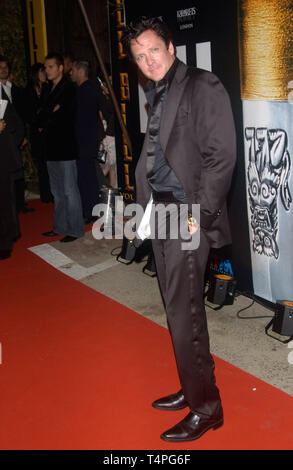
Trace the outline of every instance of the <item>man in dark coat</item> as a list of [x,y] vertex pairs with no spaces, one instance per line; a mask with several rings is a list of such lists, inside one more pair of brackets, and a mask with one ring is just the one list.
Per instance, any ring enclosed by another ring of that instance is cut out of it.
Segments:
[[45,69],[50,84],[44,97],[43,105],[38,117],[38,126],[44,140],[44,149],[50,182],[51,191],[54,198],[54,229],[44,233],[45,236],[53,236],[57,234],[66,235],[59,241],[66,242],[71,242],[84,235],[84,225],[81,200],[77,180],[77,172],[76,161],[78,154],[74,130],[75,108],[75,85],[63,76],[63,57],[57,53],[47,55],[45,62]]
[[176,58],[171,35],[165,23],[156,18],[142,18],[126,27],[123,37],[124,45],[145,76],[150,79],[147,88],[147,96],[150,106],[149,122],[142,151],[136,170],[137,203],[145,208],[152,195],[153,207],[173,205],[177,210],[177,217],[182,220],[177,208],[182,204],[191,211],[190,217],[187,211],[183,221],[191,240],[198,236],[199,225],[192,215],[193,205],[200,204],[200,243],[197,249],[191,241],[190,249],[183,249],[182,237],[173,238],[167,229],[167,237],[156,237],[152,242],[159,282],[167,314],[168,324],[173,344],[181,387],[180,391],[157,400],[152,405],[159,410],[179,410],[189,406],[190,412],[184,419],[160,436],[164,441],[181,442],[197,439],[210,429],[215,429],[223,424],[223,413],[219,391],[215,384],[214,363],[209,348],[209,339],[203,297],[205,271],[210,247],[220,247],[231,242],[225,201],[230,184],[236,157],[234,124],[228,95],[218,78],[212,73],[197,69],[191,69]]
[[7,100],[3,100],[2,88],[0,84],[0,100],[2,97],[2,105],[6,107],[3,118],[0,122],[0,259],[5,259],[10,257],[12,250],[14,241],[20,236],[18,221],[16,210],[13,173],[20,169],[22,165],[18,148],[24,137],[24,128],[22,122],[15,111],[13,105]]
[[89,63],[85,60],[79,60],[74,62],[71,72],[71,78],[73,82],[77,84],[76,99],[76,108],[75,129],[78,148],[79,159],[77,161],[78,177],[78,181],[83,207],[83,215],[86,223],[93,221],[92,210],[95,205],[98,204],[100,183],[104,178],[101,168],[96,160],[99,144],[104,137],[105,133],[99,114],[101,106],[98,97],[97,86],[89,80]]
[[[26,121],[26,108],[25,97],[23,88],[15,85],[12,80],[12,74],[11,65],[6,57],[0,55],[0,81],[2,85],[2,97],[12,103],[19,117],[23,121],[23,126]],[[13,173],[15,184],[16,207],[18,212],[27,213],[33,212],[35,208],[28,208],[25,201],[25,182],[23,165],[14,173]],[[25,135],[23,140],[20,144],[24,145],[26,141]]]

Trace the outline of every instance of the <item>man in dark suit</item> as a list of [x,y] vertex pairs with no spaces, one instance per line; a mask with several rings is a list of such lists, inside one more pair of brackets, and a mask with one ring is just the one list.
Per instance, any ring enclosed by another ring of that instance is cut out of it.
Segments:
[[[2,94],[5,99],[12,103],[19,117],[23,121],[23,126],[26,121],[26,109],[24,95],[24,88],[14,85],[12,78],[13,76],[10,63],[7,58],[1,55],[0,58],[0,80],[2,87]],[[16,206],[18,212],[27,213],[33,212],[35,208],[28,208],[25,199],[25,188],[26,186],[24,176],[24,169],[22,164],[21,166],[17,171],[13,173],[15,184]],[[23,146],[27,144],[27,140],[24,134],[24,138],[20,145]]]
[[5,99],[1,83],[0,86],[0,95],[2,111],[0,117],[0,147],[1,151],[0,166],[0,260],[10,258],[14,241],[20,237],[18,219],[16,209],[13,173],[20,169],[22,164],[18,148],[24,137],[24,129],[23,124],[8,99]]
[[89,80],[89,62],[86,60],[78,60],[73,62],[73,64],[70,75],[73,82],[77,84],[76,99],[75,132],[77,142],[79,159],[77,160],[78,178],[78,183],[82,202],[84,219],[86,224],[93,222],[96,218],[92,216],[93,207],[99,202],[99,192],[100,188],[106,181],[99,165],[96,161],[99,144],[103,139],[105,134],[102,122],[99,115],[99,111],[101,107],[96,84]]
[[[219,391],[215,382],[213,358],[210,353],[206,315],[203,301],[204,275],[210,247],[220,247],[231,242],[225,201],[230,184],[236,157],[235,132],[230,102],[227,93],[218,78],[212,73],[188,67],[176,58],[174,45],[168,27],[160,19],[143,17],[133,22],[125,28],[122,41],[125,47],[142,72],[149,80],[146,93],[150,108],[148,126],[140,158],[136,170],[137,203],[145,208],[152,195],[154,209],[160,204],[186,205],[186,223],[191,239],[200,233],[200,243],[197,249],[182,249],[182,237],[173,238],[169,231],[164,239],[157,235],[152,241],[159,283],[165,307],[182,389],[177,392],[157,400],[152,405],[161,410],[179,410],[189,406],[190,411],[184,419],[160,436],[164,441],[181,442],[197,439],[210,429],[215,429],[223,425],[223,413]],[[200,204],[200,228],[192,215],[194,204]]]

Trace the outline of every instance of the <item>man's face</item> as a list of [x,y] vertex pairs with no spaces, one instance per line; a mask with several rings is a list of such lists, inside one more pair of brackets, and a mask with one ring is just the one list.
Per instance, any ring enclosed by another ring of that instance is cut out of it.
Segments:
[[70,74],[73,66],[73,63],[71,59],[67,57],[65,57],[64,60],[64,73],[66,74]]
[[71,80],[76,83],[78,83],[79,77],[78,69],[76,67],[75,63],[74,63],[70,72]]
[[63,65],[58,66],[56,62],[56,59],[52,58],[53,59],[48,59],[46,60],[44,65],[48,80],[52,80],[53,81],[62,77],[63,73]]
[[1,61],[0,64],[0,80],[7,80],[9,75],[9,69],[7,63]]
[[156,34],[153,30],[146,30],[136,39],[131,41],[131,50],[133,57],[139,68],[146,77],[156,82],[162,79],[167,73],[175,59],[175,53],[173,44],[170,42],[168,50],[165,43],[161,37]]
[[41,83],[42,83],[46,82],[47,76],[46,78],[46,73],[44,69],[40,69],[38,73],[38,78],[40,82]]

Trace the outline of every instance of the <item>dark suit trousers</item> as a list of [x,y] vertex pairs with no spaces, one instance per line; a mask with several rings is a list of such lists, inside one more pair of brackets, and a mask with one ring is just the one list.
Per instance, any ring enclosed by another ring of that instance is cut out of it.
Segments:
[[15,182],[15,196],[16,206],[17,212],[21,212],[25,207],[25,181],[23,177],[19,177],[21,178],[16,177]]
[[78,175],[78,184],[81,197],[82,204],[83,210],[83,216],[86,218],[90,218],[92,215],[92,211],[94,206],[99,203],[99,193],[100,187],[97,175],[96,164],[95,159],[91,158],[88,159],[82,158],[76,161],[77,165]]
[[172,340],[179,376],[185,398],[190,406],[191,411],[211,415],[221,410],[221,402],[218,389],[215,384],[214,367],[214,362],[209,350],[209,338],[203,298],[204,280],[204,275],[210,247],[205,234],[201,232],[200,246],[194,250],[181,250],[182,239],[168,239],[168,234],[165,240],[156,239],[152,241],[159,284],[166,311],[168,325]]
[[38,175],[39,188],[40,198],[42,202],[46,203],[53,202],[53,197],[51,192],[48,171],[47,167],[47,163],[44,157],[45,152],[43,147],[44,145],[42,136],[36,129],[32,129],[31,134],[31,150],[33,159],[37,167]]
[[10,174],[4,172],[0,177],[0,250],[11,250],[13,247],[13,243],[16,238],[20,235],[19,230],[18,217],[17,217],[15,201],[14,182]]

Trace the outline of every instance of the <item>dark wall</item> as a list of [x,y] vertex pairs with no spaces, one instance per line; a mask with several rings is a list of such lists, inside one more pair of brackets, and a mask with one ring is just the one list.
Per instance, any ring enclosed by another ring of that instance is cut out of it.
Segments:
[[[67,0],[45,0],[46,22],[48,46],[48,51],[57,51],[72,55],[77,58],[82,57],[87,58],[93,64],[94,72],[97,67],[97,59],[88,33],[86,27],[83,16],[77,1]],[[107,10],[107,0],[82,0],[86,11],[102,57],[105,62],[110,62],[109,53],[108,17]]]

